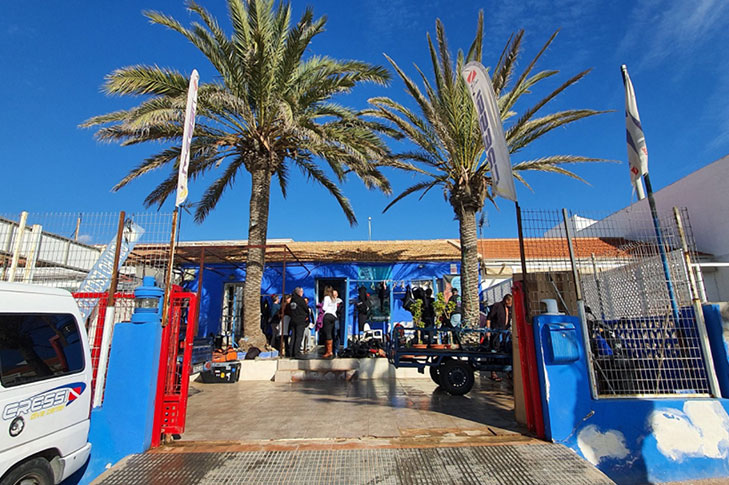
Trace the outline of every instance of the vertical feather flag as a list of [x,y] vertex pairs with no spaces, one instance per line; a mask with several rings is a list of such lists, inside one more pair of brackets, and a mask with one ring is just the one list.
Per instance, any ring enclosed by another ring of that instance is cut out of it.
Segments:
[[637,187],[643,188],[639,178],[648,172],[648,154],[644,135],[639,116],[635,94],[632,83],[625,64],[621,68],[625,89],[625,108],[626,126],[627,146],[630,169],[631,182]]
[[188,193],[187,183],[188,179],[188,168],[190,157],[190,146],[194,131],[199,77],[197,70],[193,70],[190,81],[189,86],[184,125],[183,137],[178,170],[178,178],[176,200],[176,206],[178,207],[186,200]]
[[473,61],[465,65],[462,74],[468,87],[477,112],[479,125],[483,139],[485,154],[490,165],[490,170],[493,183],[494,192],[498,195],[516,202],[517,198],[508,148],[505,139],[500,113],[491,81],[486,70],[479,62]]

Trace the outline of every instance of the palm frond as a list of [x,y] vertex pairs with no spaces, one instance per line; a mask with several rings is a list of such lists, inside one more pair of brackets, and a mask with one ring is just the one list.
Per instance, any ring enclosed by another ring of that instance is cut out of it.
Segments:
[[[187,7],[193,17],[190,22],[183,22],[161,12],[147,11],[143,14],[153,23],[181,35],[206,57],[218,75],[214,81],[199,83],[196,126],[193,135],[189,175],[192,181],[198,174],[217,169],[226,161],[217,178],[205,191],[194,214],[198,221],[205,218],[232,184],[240,170],[256,171],[277,177],[282,193],[286,196],[292,162],[302,166],[308,176],[325,186],[337,199],[351,222],[355,221],[351,206],[330,178],[342,181],[349,174],[354,174],[368,187],[390,193],[391,187],[382,167],[409,168],[412,164],[391,154],[381,135],[398,138],[405,136],[391,120],[371,115],[371,110],[356,110],[346,106],[339,96],[364,83],[387,84],[391,75],[384,67],[360,61],[308,55],[313,39],[325,29],[326,17],[315,18],[312,9],[306,9],[294,24],[290,2],[269,0],[226,0],[232,32],[230,36],[214,16],[194,0],[188,0]],[[165,167],[171,170],[146,199],[147,204],[162,204],[174,189],[175,167],[178,163],[189,80],[184,74],[173,69],[151,65],[137,65],[118,69],[107,76],[103,89],[110,95],[146,96],[136,107],[90,118],[81,125],[97,127],[95,135],[98,140],[128,145],[156,142],[168,145],[132,169],[113,189],[117,191],[139,177]]]
[[476,32],[476,35],[469,49],[466,59],[466,63],[473,61],[482,62],[482,51],[484,23],[484,15],[483,10],[479,11],[479,15]]
[[318,183],[328,191],[337,201],[351,225],[353,226],[357,225],[357,220],[352,207],[348,199],[343,194],[337,185],[329,179],[323,171],[313,163],[303,160],[295,160],[295,163],[301,168],[303,173],[309,177],[309,179]]
[[240,168],[244,163],[244,158],[239,156],[231,162],[221,176],[206,189],[201,199],[197,204],[194,217],[197,222],[203,221],[212,209],[214,209],[226,189],[233,185],[237,174]]
[[422,191],[428,190],[439,183],[438,179],[427,181],[417,183],[407,188],[401,193],[397,196],[383,209],[383,214],[391,207],[396,203],[402,199],[418,191],[424,190]]
[[107,76],[103,89],[108,95],[144,95],[175,96],[186,95],[189,83],[188,78],[175,70],[156,66],[136,65],[119,69]]

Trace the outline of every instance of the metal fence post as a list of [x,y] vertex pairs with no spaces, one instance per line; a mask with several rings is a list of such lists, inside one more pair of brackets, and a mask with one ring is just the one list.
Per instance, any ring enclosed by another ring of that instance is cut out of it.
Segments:
[[168,324],[169,302],[171,291],[172,272],[174,261],[175,246],[178,220],[178,209],[176,206],[173,213],[172,227],[171,230],[169,250],[169,254],[165,276],[165,284],[163,300],[162,320],[161,325],[164,328]]
[[591,348],[589,329],[587,325],[585,308],[580,280],[573,249],[573,239],[572,230],[567,210],[563,207],[562,212],[565,228],[565,232],[568,245],[569,256],[571,264],[576,295],[578,315],[582,326],[583,339],[583,343],[588,364],[588,372],[590,380],[590,387],[592,398],[596,400],[598,396]]
[[9,271],[7,281],[12,283],[15,279],[15,275],[16,273],[23,241],[25,228],[27,222],[28,212],[24,211],[21,214],[20,222],[17,231],[10,270]]
[[714,397],[720,397],[719,387],[713,362],[713,358],[706,330],[701,300],[692,268],[691,257],[681,215],[678,208],[674,206],[673,211],[681,243],[684,260],[690,288],[692,302],[696,323],[700,338],[701,345],[704,355],[705,364],[709,382],[711,393]]
[[26,255],[26,260],[24,268],[23,281],[25,283],[31,283],[34,274],[42,239],[42,226],[37,224],[32,225],[30,247]]
[[[280,328],[280,348],[281,352],[280,355],[285,358],[286,355],[286,347],[284,343],[284,324],[283,326],[284,318],[286,291],[286,250],[283,251],[282,280],[282,301],[281,305]],[[265,255],[265,246],[264,248],[264,257]]]
[[114,262],[110,284],[108,291],[106,310],[103,326],[99,357],[99,361],[94,392],[94,400],[93,407],[98,407],[102,405],[105,385],[106,373],[113,330],[113,326],[115,322],[115,297],[118,281],[119,263],[121,246],[124,229],[125,217],[125,211],[120,211],[119,216],[114,255]]
[[200,260],[198,272],[198,284],[196,302],[196,313],[197,317],[195,321],[194,335],[197,336],[199,328],[199,319],[202,296],[203,279],[204,275],[205,265],[205,248],[202,246],[200,254]]

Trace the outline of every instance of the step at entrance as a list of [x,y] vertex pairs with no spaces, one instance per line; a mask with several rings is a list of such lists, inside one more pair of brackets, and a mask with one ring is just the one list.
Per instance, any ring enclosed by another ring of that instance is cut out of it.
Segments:
[[320,359],[306,359],[302,360],[286,359],[281,359],[278,363],[278,367],[274,379],[275,382],[292,382],[307,381],[330,380],[341,380],[348,381],[356,377],[360,366],[359,359],[334,359],[330,360]]
[[300,485],[325,483],[332,484],[353,485],[378,483],[383,485],[418,484],[440,485],[457,483],[462,484],[513,485],[530,484],[593,485],[609,485],[615,483],[589,463],[563,445],[541,443],[535,444],[509,444],[494,446],[386,449],[326,449],[290,451],[210,452],[188,452],[150,453],[143,455],[133,455],[101,476],[97,483],[106,485],[136,483],[214,484],[223,483],[288,483]]

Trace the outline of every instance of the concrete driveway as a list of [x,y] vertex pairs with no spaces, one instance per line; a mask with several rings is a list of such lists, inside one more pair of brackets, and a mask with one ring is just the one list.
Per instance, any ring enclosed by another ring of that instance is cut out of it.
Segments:
[[508,382],[496,383],[478,376],[473,390],[465,396],[451,396],[440,389],[429,379],[323,381],[288,383],[262,382],[249,381],[232,384],[206,384],[195,382],[191,386],[186,429],[182,441],[235,441],[376,438],[405,437],[425,434],[492,435],[519,435],[525,431],[514,420],[511,390]]

